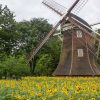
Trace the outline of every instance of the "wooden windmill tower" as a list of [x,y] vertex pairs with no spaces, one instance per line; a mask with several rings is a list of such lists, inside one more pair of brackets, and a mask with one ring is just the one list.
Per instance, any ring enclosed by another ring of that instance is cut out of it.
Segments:
[[[79,2],[83,1],[82,5],[86,1],[88,0],[76,0],[73,4],[69,9],[70,10],[65,10],[67,9],[54,1],[50,0],[44,0],[43,3],[45,5],[49,8],[51,9],[59,15],[63,17],[59,20],[59,21],[50,32],[46,35],[41,43],[37,46],[35,50],[32,50],[31,55],[28,61],[32,66],[32,62],[34,59],[34,57],[42,47],[54,33],[58,27],[59,26],[61,26],[61,32],[63,36],[63,41],[61,51],[60,60],[58,65],[56,69],[53,74],[55,76],[77,76],[75,75],[80,76],[88,75],[91,76],[100,75],[100,67],[97,67],[95,63],[95,59],[98,59],[99,55],[98,56],[99,48],[100,46],[98,46],[98,50],[96,49],[95,48],[95,40],[100,45],[100,41],[98,37],[99,36],[99,34],[93,31],[90,25],[85,21],[76,15],[72,13],[73,9],[78,8],[76,7],[82,3]],[[98,36],[96,36],[97,34]]]

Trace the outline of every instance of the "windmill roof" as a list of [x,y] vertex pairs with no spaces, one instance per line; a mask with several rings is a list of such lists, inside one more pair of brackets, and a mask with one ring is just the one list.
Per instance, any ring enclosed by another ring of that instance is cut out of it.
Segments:
[[[79,25],[83,27],[90,32],[93,32],[91,30],[87,28],[88,27],[90,28],[92,27],[83,19],[76,15],[71,13],[70,16],[74,18],[83,24],[85,25],[84,27],[83,25]],[[85,26],[87,26],[86,28]]]

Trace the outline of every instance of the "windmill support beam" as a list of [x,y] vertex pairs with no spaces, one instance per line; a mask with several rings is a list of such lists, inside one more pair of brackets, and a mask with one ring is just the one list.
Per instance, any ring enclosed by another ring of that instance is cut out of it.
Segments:
[[63,40],[63,39],[59,34],[58,37],[62,42]]
[[100,25],[100,22],[93,24],[89,25],[92,26]]

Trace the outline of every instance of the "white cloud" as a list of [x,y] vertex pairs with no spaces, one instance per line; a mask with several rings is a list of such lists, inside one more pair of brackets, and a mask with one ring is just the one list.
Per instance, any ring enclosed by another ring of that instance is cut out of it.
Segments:
[[[42,17],[48,19],[50,23],[51,22],[53,24],[58,20],[59,20],[60,17],[58,16],[53,12],[47,8],[45,7],[41,4],[42,0],[0,0],[0,4],[7,5],[11,10],[11,11],[15,12],[17,22],[18,21],[24,20],[22,19],[28,20],[35,17]],[[88,0],[88,2],[85,6],[79,13],[78,15],[89,23],[92,23],[100,21],[100,0]],[[62,6],[63,4],[66,8],[70,8],[68,7],[76,0],[54,0],[57,2],[61,4]]]

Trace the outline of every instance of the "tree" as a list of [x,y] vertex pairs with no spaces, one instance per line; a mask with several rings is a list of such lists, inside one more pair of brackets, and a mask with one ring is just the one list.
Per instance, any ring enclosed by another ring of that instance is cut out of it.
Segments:
[[30,52],[32,49],[33,47],[34,49],[40,40],[40,37],[44,35],[44,34],[50,32],[48,31],[52,28],[52,24],[51,26],[47,21],[47,20],[40,18],[35,18],[29,21],[23,21],[18,23],[17,25],[18,31],[20,38],[19,40],[21,45],[20,47],[22,48],[25,53],[30,53]]
[[0,53],[4,53],[8,55],[13,54],[13,50],[16,46],[17,40],[17,33],[16,26],[16,22],[14,18],[14,14],[9,10],[7,6],[6,5],[3,9],[2,5],[0,5]]

